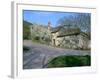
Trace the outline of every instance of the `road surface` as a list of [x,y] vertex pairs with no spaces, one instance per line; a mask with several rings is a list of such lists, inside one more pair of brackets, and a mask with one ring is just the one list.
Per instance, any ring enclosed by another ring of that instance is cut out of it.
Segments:
[[28,51],[24,51],[23,54],[23,68],[26,69],[33,69],[40,68],[44,68],[48,61],[49,60],[55,57],[63,55],[90,55],[90,51],[75,50],[69,49],[58,48],[45,45],[37,43],[34,43],[30,40],[24,40],[24,44],[22,44],[30,49]]

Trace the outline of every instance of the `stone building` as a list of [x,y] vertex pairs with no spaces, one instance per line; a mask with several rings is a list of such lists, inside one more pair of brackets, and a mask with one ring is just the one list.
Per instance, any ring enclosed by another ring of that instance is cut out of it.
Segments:
[[41,40],[48,43],[49,45],[59,47],[73,49],[89,49],[91,48],[90,44],[91,46],[91,42],[90,35],[86,33],[81,31],[80,28],[76,27],[72,28],[68,28],[67,25],[62,26],[58,26],[54,28],[51,26],[51,22],[49,20],[48,25],[45,26],[41,25],[36,25],[38,24],[34,25],[33,25],[30,27],[31,35],[32,38],[37,37],[41,38],[39,39]]
[[67,48],[74,49],[90,49],[90,36],[87,34],[83,32],[81,32],[81,31],[78,27],[74,28],[68,28],[65,26],[66,27],[60,26],[59,27],[52,29],[51,34],[52,38],[51,42],[52,40],[52,45],[54,46]]

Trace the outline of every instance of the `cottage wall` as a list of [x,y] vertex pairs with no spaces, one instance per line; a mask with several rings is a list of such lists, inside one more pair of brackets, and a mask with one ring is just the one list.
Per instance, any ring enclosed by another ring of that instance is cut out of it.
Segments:
[[86,37],[85,37],[80,34],[78,37],[79,38],[79,42],[78,47],[82,49],[89,49],[90,47],[90,40]]
[[54,46],[58,46],[59,42],[58,43],[59,38],[56,37],[59,35],[59,32],[55,32],[57,33],[52,33],[51,35],[52,39],[51,37],[52,45]]
[[[66,48],[75,49],[90,49],[90,41],[87,37],[80,34],[76,35],[65,36],[61,37],[57,37],[59,34],[59,32],[55,33],[53,33],[52,36],[52,45],[55,46]],[[54,41],[55,41],[55,42],[54,43]]]
[[65,36],[63,41],[61,45],[62,47],[67,48],[76,49],[77,48],[78,40],[78,39],[76,35],[71,35],[73,36]]

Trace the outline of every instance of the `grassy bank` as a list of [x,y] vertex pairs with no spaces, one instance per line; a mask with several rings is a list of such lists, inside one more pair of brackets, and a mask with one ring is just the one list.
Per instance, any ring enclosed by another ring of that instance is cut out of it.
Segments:
[[90,66],[91,64],[91,57],[87,55],[88,56],[77,56],[73,55],[75,56],[60,56],[55,58],[50,61],[49,60],[48,67],[48,68],[61,67],[72,67],[85,66]]

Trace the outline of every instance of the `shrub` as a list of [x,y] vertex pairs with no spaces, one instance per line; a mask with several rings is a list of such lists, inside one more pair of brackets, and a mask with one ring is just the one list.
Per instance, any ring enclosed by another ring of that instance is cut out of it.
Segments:
[[23,51],[29,51],[31,49],[29,47],[23,46]]
[[49,67],[47,68],[56,67],[72,67],[85,66],[90,66],[91,64],[91,60],[90,56],[86,55],[87,56],[79,56],[73,55],[75,56],[60,56],[53,59],[49,62],[47,66]]
[[33,39],[37,40],[40,40],[40,37],[37,36]]

